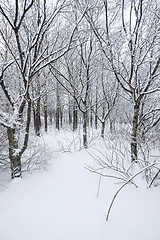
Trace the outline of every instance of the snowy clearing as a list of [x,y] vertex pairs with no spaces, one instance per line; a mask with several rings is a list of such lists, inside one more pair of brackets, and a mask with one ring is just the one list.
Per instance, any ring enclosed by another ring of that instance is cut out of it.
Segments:
[[[116,191],[122,185],[114,184],[115,180],[102,177],[99,192],[99,196],[97,196],[99,181],[99,176],[88,171],[85,167],[94,165],[94,160],[86,151],[93,151],[91,147],[89,150],[84,149],[80,151],[67,152],[57,156],[56,160],[50,160],[51,165],[47,171],[30,174],[25,174],[24,179],[16,179],[8,184],[8,188],[0,192],[0,240],[45,240],[43,239],[51,240],[107,240],[160,240],[160,234],[159,222],[160,210],[159,204],[160,200],[160,192],[158,187],[154,188],[148,189],[141,184],[138,189],[131,185],[127,185],[120,193],[115,202],[111,211],[109,222],[105,221],[106,216],[109,205]],[[43,141],[48,145],[50,149],[55,149],[58,145],[56,146],[54,134],[43,135]],[[64,134],[59,137],[65,139]],[[68,143],[64,140],[64,145]]]

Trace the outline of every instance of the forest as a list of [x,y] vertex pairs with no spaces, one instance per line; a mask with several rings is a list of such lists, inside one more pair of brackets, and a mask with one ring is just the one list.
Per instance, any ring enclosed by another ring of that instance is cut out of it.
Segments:
[[[0,206],[2,210],[0,232],[0,238],[4,240],[10,240],[11,236],[7,229],[7,226],[11,226],[13,240],[44,239],[87,239],[98,240],[109,239],[158,240],[160,235],[158,231],[158,209],[160,177],[160,4],[159,0],[29,0],[0,0],[0,188],[6,188],[6,183],[9,190],[2,192]],[[111,216],[116,224],[109,236],[103,232],[101,219],[110,220]],[[40,228],[38,238],[32,235],[34,221],[39,223]],[[116,208],[116,200],[122,191],[126,192],[126,199],[119,200],[120,209]],[[21,237],[25,230],[22,225],[21,218],[27,224],[29,231]],[[52,216],[57,224],[53,232],[49,227],[52,222]],[[138,235],[132,233],[136,221],[142,227],[137,227]],[[39,175],[40,180],[36,180],[37,172],[42,172],[47,175]],[[149,218],[140,213],[147,210]],[[132,203],[128,211],[127,199]],[[11,216],[12,212],[16,220],[13,224]],[[92,196],[96,192],[98,200]],[[6,219],[2,209],[6,209]],[[59,230],[62,224],[64,232]],[[36,198],[41,200],[37,205]],[[123,222],[126,228],[123,233]],[[69,236],[74,228],[73,236]],[[121,219],[116,217],[118,212]],[[15,207],[9,211],[11,205]],[[16,228],[16,221],[20,227]],[[77,238],[77,231],[81,235]],[[22,191],[25,186],[27,191]],[[126,220],[130,214],[130,220]],[[136,194],[132,188],[137,190]],[[118,233],[122,235],[113,235]]]
[[[156,159],[151,158],[153,149],[159,149],[160,141],[160,75],[160,17],[159,1],[128,0],[100,1],[72,1],[66,0],[50,1],[42,0],[8,1],[2,0],[0,7],[0,86],[0,125],[1,131],[0,168],[3,172],[9,166],[11,170],[11,178],[22,177],[22,165],[24,152],[27,150],[30,139],[30,134],[39,137],[43,131],[47,132],[51,125],[59,131],[64,128],[73,131],[83,131],[81,140],[85,149],[89,146],[88,140],[89,129],[97,129],[104,140],[108,131],[112,134],[118,134],[127,141],[131,164],[138,163],[151,170],[150,180],[157,177],[160,170]],[[149,168],[153,163],[152,170]]]

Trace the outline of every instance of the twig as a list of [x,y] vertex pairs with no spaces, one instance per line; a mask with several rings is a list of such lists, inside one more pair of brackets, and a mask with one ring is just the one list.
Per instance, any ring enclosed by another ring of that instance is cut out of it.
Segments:
[[160,168],[153,178],[149,186],[150,189],[152,185],[155,179],[156,179],[160,172]]
[[97,194],[97,199],[99,197],[100,187],[101,182],[102,174],[103,169],[101,169],[101,173],[99,177],[98,185]]
[[148,168],[152,167],[152,165],[153,167],[155,163],[152,164],[142,169],[137,173],[128,179],[127,182],[124,183],[118,190],[114,196],[112,200],[108,210],[107,213],[106,221],[110,220],[109,219],[109,216],[114,202],[117,196],[122,189],[130,182],[137,176]]

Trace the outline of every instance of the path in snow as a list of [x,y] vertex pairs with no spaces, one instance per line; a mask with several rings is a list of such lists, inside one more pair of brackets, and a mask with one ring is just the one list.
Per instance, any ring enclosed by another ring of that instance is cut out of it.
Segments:
[[159,222],[160,210],[159,204],[160,200],[160,193],[158,188],[149,190],[142,189],[137,190],[132,186],[128,186],[118,197],[113,207],[109,224],[105,222],[106,211],[112,198],[114,193],[119,186],[112,184],[110,180],[102,179],[100,194],[99,198],[96,197],[99,177],[89,172],[84,168],[85,164],[92,164],[93,160],[84,150],[73,153],[65,153],[60,157],[49,171],[32,175],[22,179],[15,180],[9,184],[9,188],[0,193],[0,240],[136,240],[160,240],[160,234]]

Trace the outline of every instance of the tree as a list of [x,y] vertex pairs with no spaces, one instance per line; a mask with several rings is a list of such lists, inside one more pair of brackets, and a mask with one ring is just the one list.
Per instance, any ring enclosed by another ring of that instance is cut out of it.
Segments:
[[[146,96],[154,94],[160,90],[160,83],[158,78],[160,61],[157,45],[159,41],[160,34],[158,12],[158,3],[156,0],[154,4],[149,0],[145,2],[141,0],[134,1],[130,0],[126,1],[122,0],[118,5],[116,0],[111,2],[107,0],[103,0],[103,7],[100,5],[103,10],[103,19],[105,19],[105,25],[102,24],[103,28],[99,27],[102,16],[100,15],[93,18],[89,11],[85,14],[91,26],[93,31],[99,42],[102,51],[107,61],[107,67],[114,75],[117,82],[130,102],[133,110],[131,137],[131,162],[136,161],[138,157],[138,143],[140,112],[144,115],[147,114],[141,110],[143,104],[148,105]],[[157,123],[160,119],[156,119],[153,125]]]
[[[29,135],[29,129],[31,118],[31,106],[32,102],[30,86],[35,79],[37,74],[41,74],[41,71],[66,53],[70,48],[75,29],[71,33],[68,41],[59,40],[57,31],[52,32],[56,27],[54,24],[55,19],[58,19],[62,9],[64,10],[67,6],[64,1],[57,1],[54,5],[54,9],[49,6],[47,8],[46,0],[41,1],[31,0],[20,1],[16,0],[14,3],[6,1],[0,4],[0,19],[1,17],[0,33],[2,48],[6,49],[3,55],[1,53],[1,63],[2,61],[0,79],[1,90],[3,94],[4,104],[7,100],[8,109],[4,112],[0,111],[0,124],[7,129],[8,140],[9,144],[9,155],[11,166],[11,174],[12,178],[21,177],[22,173],[21,168],[21,158],[28,145]],[[46,43],[46,36],[50,38]],[[24,125],[26,124],[25,130],[23,133]]]
[[[87,147],[87,137],[88,115],[88,111],[90,108],[89,101],[89,97],[91,86],[93,82],[93,78],[91,76],[91,68],[93,68],[91,64],[92,60],[93,48],[92,38],[90,35],[86,41],[87,42],[81,43],[71,52],[65,55],[64,60],[63,68],[62,72],[61,69],[57,70],[52,64],[51,68],[51,72],[64,89],[68,92],[73,99],[74,104],[73,107],[73,118],[74,118],[73,122],[75,125],[73,126],[73,130],[75,130],[77,126],[77,108],[78,108],[82,115],[83,121],[83,143],[84,147]],[[73,64],[73,56],[77,58],[75,59]],[[65,67],[65,72],[64,70]]]

